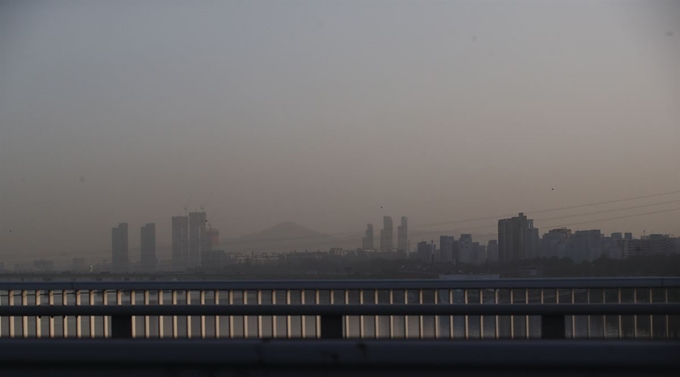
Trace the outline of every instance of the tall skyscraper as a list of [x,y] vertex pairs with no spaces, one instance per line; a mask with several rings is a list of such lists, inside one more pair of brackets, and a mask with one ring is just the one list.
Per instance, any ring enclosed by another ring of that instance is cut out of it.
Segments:
[[155,223],[148,223],[140,228],[140,267],[142,271],[150,272],[155,270],[157,262],[156,253],[156,248]]
[[209,250],[209,241],[206,234],[206,221],[207,217],[205,212],[193,212],[189,214],[189,248],[188,252],[189,256],[188,261],[188,267],[191,268],[199,267],[201,264],[200,260],[202,252]]
[[127,272],[129,267],[128,248],[128,223],[121,223],[116,227],[112,228],[112,271],[117,272]]
[[451,263],[455,260],[454,257],[454,248],[455,236],[440,236],[440,261],[444,263]]
[[365,250],[373,250],[374,248],[374,234],[373,225],[368,223],[365,231],[365,235],[362,240],[362,249]]
[[533,227],[533,220],[527,218],[522,212],[517,217],[513,217],[508,219],[502,219],[498,221],[498,233],[499,257],[501,262],[507,262],[529,258],[536,254],[538,240],[537,238],[538,230]]
[[398,241],[397,250],[404,251],[408,252],[408,227],[407,223],[408,221],[407,217],[403,216],[401,218],[401,225],[397,227],[398,235]]
[[215,250],[219,248],[219,230],[214,228],[208,228],[210,229],[206,230],[206,234],[208,241],[207,248],[208,246],[208,251],[213,250]]
[[381,251],[387,252],[392,251],[393,245],[393,224],[391,216],[383,216],[383,228],[381,231],[381,242],[380,247]]
[[184,270],[188,265],[189,230],[189,218],[186,216],[174,216],[172,219],[172,255],[171,257],[173,270],[178,271]]

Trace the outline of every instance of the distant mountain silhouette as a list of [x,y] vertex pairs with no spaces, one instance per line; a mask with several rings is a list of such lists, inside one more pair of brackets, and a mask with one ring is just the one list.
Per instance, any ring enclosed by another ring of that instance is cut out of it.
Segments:
[[[219,247],[231,252],[277,253],[295,251],[301,252],[308,251],[327,251],[331,248],[343,248],[347,250],[354,250],[361,247],[361,240],[364,231],[350,232],[336,237],[315,231],[293,222],[284,222],[258,232],[234,238],[223,239]],[[410,248],[412,253],[417,250],[417,243],[421,241],[429,242],[433,240],[439,247],[439,235],[454,235],[457,240],[460,236],[461,231],[422,230],[414,229],[409,232]],[[473,240],[486,244],[489,236],[480,237],[473,234]],[[380,245],[379,228],[373,238],[377,249]],[[396,247],[396,234],[393,241]]]
[[332,247],[337,247],[338,241],[332,236],[311,230],[294,222],[284,222],[258,232],[227,240],[221,244],[229,251],[265,253],[280,252],[286,252],[294,250],[301,251],[312,251],[321,250],[325,251]]

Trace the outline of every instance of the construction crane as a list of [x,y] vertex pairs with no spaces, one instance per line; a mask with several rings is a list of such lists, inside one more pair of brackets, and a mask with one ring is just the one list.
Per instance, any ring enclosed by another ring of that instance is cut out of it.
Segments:
[[190,193],[189,199],[188,200],[185,206],[184,205],[185,216],[188,216],[188,207],[192,198],[193,194],[194,193]]
[[214,219],[215,215],[217,211],[217,209],[215,209],[215,210],[211,216],[210,219],[210,221],[208,221],[208,230],[211,230],[212,228],[212,222]]

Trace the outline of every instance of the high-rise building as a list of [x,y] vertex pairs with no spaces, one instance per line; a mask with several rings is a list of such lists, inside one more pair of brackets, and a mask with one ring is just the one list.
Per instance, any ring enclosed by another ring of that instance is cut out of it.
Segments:
[[201,252],[209,250],[209,241],[206,234],[206,225],[207,217],[205,212],[191,212],[189,215],[189,239],[188,262],[188,268],[195,268],[201,266]]
[[381,231],[381,236],[380,238],[381,242],[380,247],[381,251],[387,252],[392,251],[393,247],[393,224],[391,216],[383,216],[383,228]]
[[654,255],[668,255],[674,251],[674,240],[669,235],[657,234],[652,234],[647,237],[650,242],[650,253]]
[[434,255],[433,244],[422,241],[417,244],[417,256],[418,260],[427,263],[432,263],[434,260]]
[[551,229],[548,233],[544,234],[540,242],[540,256],[546,258],[556,257],[560,258],[564,258],[568,253],[570,241],[573,232],[568,228]]
[[112,228],[112,270],[115,272],[127,272],[129,267],[128,248],[128,223],[121,223],[116,227]]
[[398,236],[398,243],[397,248],[398,250],[408,252],[408,218],[402,215],[401,220],[401,225],[397,226]]
[[365,235],[362,240],[362,249],[365,250],[373,250],[374,248],[374,234],[373,225],[368,223],[365,231]]
[[458,243],[458,253],[456,261],[462,263],[471,263],[473,257],[472,256],[475,251],[475,246],[473,243],[472,234],[461,234]]
[[499,259],[498,252],[498,244],[497,240],[489,240],[487,246],[487,262],[492,263],[497,263]]
[[502,262],[507,262],[529,258],[535,256],[538,246],[538,230],[533,227],[533,220],[527,218],[522,212],[517,217],[513,217],[508,219],[502,219],[498,221],[498,233],[499,257]]
[[526,252],[527,258],[536,258],[540,257],[539,252],[539,246],[540,238],[538,229],[533,227],[533,221],[531,221],[531,225],[529,229],[527,229],[527,233],[526,240],[527,250]]
[[651,254],[651,244],[649,238],[637,239],[630,239],[624,238],[623,243],[622,251],[624,258],[628,258],[638,256],[645,256]]
[[140,267],[142,271],[150,272],[155,270],[157,262],[156,253],[156,246],[155,223],[148,223],[140,228]]
[[454,257],[454,250],[455,236],[440,236],[440,261],[444,263],[451,263],[455,260]]
[[592,261],[598,258],[603,254],[602,243],[602,232],[598,229],[593,230],[581,230],[575,232],[571,239],[571,249],[568,256],[576,263],[580,263],[584,261]]
[[172,254],[171,258],[173,270],[178,271],[184,270],[188,265],[189,230],[189,218],[186,216],[174,216],[172,219]]
[[206,234],[208,241],[208,251],[213,250],[217,250],[219,247],[219,230],[214,228],[208,228],[210,229],[206,230]]

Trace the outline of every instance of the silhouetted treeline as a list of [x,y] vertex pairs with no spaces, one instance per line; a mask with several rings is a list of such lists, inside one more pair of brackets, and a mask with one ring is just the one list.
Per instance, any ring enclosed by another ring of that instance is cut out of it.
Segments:
[[393,278],[437,278],[441,275],[491,274],[503,277],[630,277],[641,276],[680,276],[680,254],[639,256],[619,260],[603,257],[592,262],[575,263],[571,258],[538,258],[503,264],[497,263],[478,266],[467,264],[435,263],[429,264],[414,259],[382,259],[378,258],[354,259],[327,257],[297,259],[293,262],[271,265],[242,264],[229,266],[208,272],[226,275],[276,276],[281,277],[294,276],[342,277]]

